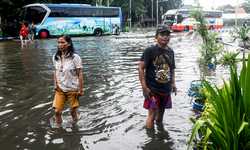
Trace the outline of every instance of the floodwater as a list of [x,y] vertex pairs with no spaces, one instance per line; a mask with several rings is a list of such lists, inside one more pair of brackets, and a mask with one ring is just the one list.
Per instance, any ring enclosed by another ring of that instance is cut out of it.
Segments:
[[[173,35],[170,45],[175,50],[176,64],[176,83],[178,90],[178,95],[173,95],[173,108],[165,112],[163,127],[155,127],[155,130],[146,130],[145,123],[147,112],[143,107],[143,98],[142,91],[138,77],[138,61],[144,49],[148,46],[154,44],[154,40],[153,36],[144,36],[154,34],[153,32],[139,33],[128,33],[117,36],[91,37],[75,37],[73,40],[76,51],[81,57],[83,61],[84,85],[84,95],[80,99],[80,103],[79,112],[81,117],[77,124],[70,126],[69,123],[64,123],[61,128],[53,128],[50,121],[53,116],[53,109],[51,108],[53,97],[53,75],[52,56],[56,51],[56,39],[42,40],[38,40],[21,49],[19,41],[10,41],[0,42],[0,141],[1,149],[8,150],[109,150],[182,150],[187,148],[187,142],[191,132],[192,124],[189,119],[194,115],[191,109],[190,99],[186,94],[192,80],[200,79],[200,71],[197,61],[199,54],[199,42],[189,36],[186,36],[181,33]],[[65,122],[70,122],[69,108],[64,108],[63,117]],[[214,71],[210,77],[216,76]]]

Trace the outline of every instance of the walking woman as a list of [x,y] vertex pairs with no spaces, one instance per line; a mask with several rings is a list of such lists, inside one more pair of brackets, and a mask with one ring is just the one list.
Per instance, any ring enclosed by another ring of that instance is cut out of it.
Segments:
[[68,36],[64,35],[58,38],[58,49],[56,53],[53,57],[53,64],[55,68],[54,76],[55,88],[55,94],[53,103],[53,107],[55,110],[55,117],[57,125],[62,123],[62,119],[61,117],[65,102],[69,102],[70,103],[71,111],[71,115],[74,122],[78,120],[77,111],[77,109],[79,105],[79,96],[83,96],[83,85],[82,62],[80,57],[78,54],[74,53],[74,47],[71,38]]
[[23,22],[25,23],[22,23],[21,28],[19,32],[20,42],[21,40],[21,45],[22,47],[27,44],[29,31],[28,27],[28,23],[27,22]]

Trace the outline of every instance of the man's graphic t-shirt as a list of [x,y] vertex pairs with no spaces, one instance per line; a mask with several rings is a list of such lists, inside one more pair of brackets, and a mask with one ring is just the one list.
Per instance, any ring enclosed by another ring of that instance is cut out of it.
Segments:
[[161,48],[156,45],[151,47],[150,47],[145,50],[141,58],[141,61],[144,61],[146,71],[145,73],[147,86],[154,92],[167,94],[171,93],[171,87],[172,73],[175,68],[175,66],[174,53],[172,49],[168,47],[164,49],[165,48]]

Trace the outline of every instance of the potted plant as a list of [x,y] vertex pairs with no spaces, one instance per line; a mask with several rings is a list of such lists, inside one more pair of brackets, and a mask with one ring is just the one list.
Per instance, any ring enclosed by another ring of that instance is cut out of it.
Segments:
[[223,45],[217,42],[218,36],[218,34],[213,32],[209,32],[208,30],[207,23],[201,11],[199,10],[194,10],[191,15],[195,18],[198,23],[199,21],[199,23],[196,30],[201,37],[203,42],[201,46],[200,52],[201,52],[200,64],[203,65],[207,66],[208,69],[215,69],[215,67],[217,63],[217,56],[220,52],[223,47]]
[[193,110],[199,111],[203,111],[204,110],[205,98],[206,100],[205,93],[205,89],[203,88],[202,81],[200,80],[193,80],[190,85],[190,87],[188,91],[188,95],[192,98],[192,106]]
[[[200,118],[193,120],[195,122],[193,127],[191,136],[190,137],[188,150],[192,147],[194,139],[196,141],[195,146],[200,148],[198,149],[219,149],[223,150],[225,149],[236,150],[240,149],[244,150],[246,149],[250,149],[250,83],[250,61],[248,58],[247,66],[244,60],[241,69],[240,75],[238,75],[236,66],[230,66],[230,79],[228,82],[224,81],[224,85],[220,88],[209,83],[204,80],[204,86],[207,91],[206,94],[207,99],[206,102],[206,107]],[[247,56],[250,57],[250,54]]]
[[220,64],[224,66],[235,66],[238,61],[239,63],[239,59],[237,59],[237,55],[238,56],[240,52],[224,52],[222,56],[219,61]]

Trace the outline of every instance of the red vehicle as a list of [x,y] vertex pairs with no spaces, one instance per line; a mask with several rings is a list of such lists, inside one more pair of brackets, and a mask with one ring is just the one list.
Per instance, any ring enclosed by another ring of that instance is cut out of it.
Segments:
[[[169,10],[162,16],[163,22],[163,24],[170,26],[173,31],[185,31],[192,30],[200,23],[195,20],[195,19],[191,17],[191,14],[192,10],[190,9],[171,9],[173,10]],[[219,29],[223,28],[223,22],[222,15],[222,11],[216,10],[204,10],[202,11],[207,22],[207,27],[210,29]]]

